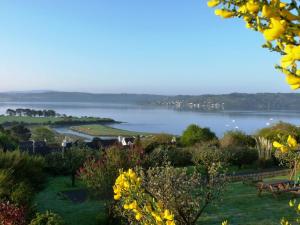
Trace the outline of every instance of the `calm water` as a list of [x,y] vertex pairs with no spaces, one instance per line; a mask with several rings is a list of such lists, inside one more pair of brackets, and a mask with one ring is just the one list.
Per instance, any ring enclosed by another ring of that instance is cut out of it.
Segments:
[[4,114],[7,108],[19,108],[46,109],[52,109],[60,113],[64,113],[68,115],[79,116],[85,116],[108,117],[112,118],[116,120],[126,122],[126,123],[113,125],[114,127],[136,131],[155,132],[164,132],[176,134],[181,134],[182,132],[189,124],[194,123],[204,127],[209,127],[220,137],[226,130],[239,129],[244,131],[247,133],[253,133],[258,129],[280,121],[284,121],[292,123],[296,125],[300,125],[300,112],[279,111],[265,112],[230,112],[214,113],[198,112],[176,111],[170,109],[156,108],[145,106],[118,104],[94,103],[73,103],[55,103],[51,102],[21,103],[8,103],[0,103],[0,114]]

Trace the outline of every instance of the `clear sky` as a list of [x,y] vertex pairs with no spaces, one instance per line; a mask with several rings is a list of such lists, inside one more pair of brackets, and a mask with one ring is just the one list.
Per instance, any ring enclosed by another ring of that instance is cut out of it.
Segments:
[[206,7],[206,0],[25,0],[0,0],[0,91],[27,90],[53,90],[121,93],[190,94],[244,92],[290,92],[289,88],[284,81],[284,76],[274,69],[274,64],[279,61],[279,55],[271,53],[260,47],[263,42],[261,35],[246,29],[242,21],[234,20],[223,20],[215,16],[213,10]]

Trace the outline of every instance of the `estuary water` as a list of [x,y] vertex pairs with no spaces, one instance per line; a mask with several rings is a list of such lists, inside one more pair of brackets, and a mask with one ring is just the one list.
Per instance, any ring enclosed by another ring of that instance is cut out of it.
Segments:
[[52,109],[59,113],[75,116],[85,116],[106,117],[111,118],[125,123],[111,125],[114,127],[134,131],[155,132],[153,133],[162,132],[171,133],[177,135],[181,134],[184,129],[190,124],[194,123],[204,127],[208,127],[219,136],[222,136],[225,131],[236,129],[241,130],[249,134],[253,133],[259,129],[273,124],[279,121],[283,121],[292,123],[296,125],[300,125],[300,112],[292,111],[270,111],[266,112],[260,111],[237,111],[215,112],[178,111],[171,109],[149,106],[130,104],[87,103],[83,102],[0,102],[0,114],[5,114],[6,109],[11,108]]

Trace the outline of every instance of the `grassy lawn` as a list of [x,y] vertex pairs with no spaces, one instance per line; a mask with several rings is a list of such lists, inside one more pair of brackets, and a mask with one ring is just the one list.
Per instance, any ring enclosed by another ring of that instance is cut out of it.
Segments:
[[71,127],[72,130],[83,133],[88,134],[94,136],[126,136],[145,135],[149,135],[149,133],[138,132],[130,131],[114,128],[107,126],[95,124],[91,125],[87,125],[75,126]]
[[63,122],[69,122],[80,123],[80,122],[84,123],[109,122],[114,120],[107,118],[85,117],[74,117],[70,118],[58,117],[45,117],[47,118],[42,117],[38,117],[20,116],[7,116],[1,115],[0,118],[0,124],[13,123],[13,122],[29,124],[36,124],[34,125],[41,124],[53,124]]
[[[241,224],[248,225],[279,225],[281,217],[294,218],[295,214],[291,208],[288,205],[289,200],[293,199],[293,195],[287,194],[283,194],[276,199],[269,193],[264,192],[261,197],[257,197],[257,191],[255,187],[238,182],[229,184],[223,196],[221,201],[208,207],[198,223],[200,225],[220,225],[222,221],[227,219],[231,225],[237,225]],[[68,225],[97,225],[97,218],[104,218],[104,202],[89,200],[83,203],[73,203],[67,199],[63,199],[57,194],[62,191],[74,190],[70,185],[70,177],[58,177],[56,178],[50,178],[47,187],[36,196],[35,201],[38,210],[42,212],[50,210],[59,214],[64,218]],[[80,183],[75,189],[83,188]],[[281,179],[284,177],[276,177],[275,179]]]
[[[288,204],[290,199],[294,199],[293,195],[287,194],[283,194],[276,199],[269,193],[264,192],[261,197],[258,197],[256,188],[252,186],[238,182],[229,184],[221,202],[218,203],[209,207],[201,218],[198,224],[205,225],[219,225],[226,219],[233,225],[243,224],[246,225],[279,225],[282,217],[290,218],[294,218],[295,214]],[[274,179],[278,179],[281,177],[273,178]]]
[[77,187],[73,188],[71,186],[71,182],[70,177],[57,177],[55,178],[50,178],[46,187],[42,192],[38,193],[35,199],[35,203],[37,206],[38,211],[43,212],[47,210],[57,213],[63,217],[67,225],[97,225],[97,218],[104,218],[104,202],[89,200],[83,203],[74,203],[67,199],[63,199],[58,193],[65,191],[83,188],[79,181]]

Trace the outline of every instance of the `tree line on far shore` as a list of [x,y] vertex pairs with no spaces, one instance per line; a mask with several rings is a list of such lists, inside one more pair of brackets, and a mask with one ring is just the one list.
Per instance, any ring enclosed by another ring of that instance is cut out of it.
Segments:
[[6,110],[6,114],[10,116],[21,116],[38,117],[55,117],[64,116],[55,112],[57,111],[51,110],[42,110],[28,109],[18,108],[16,109],[8,109]]

